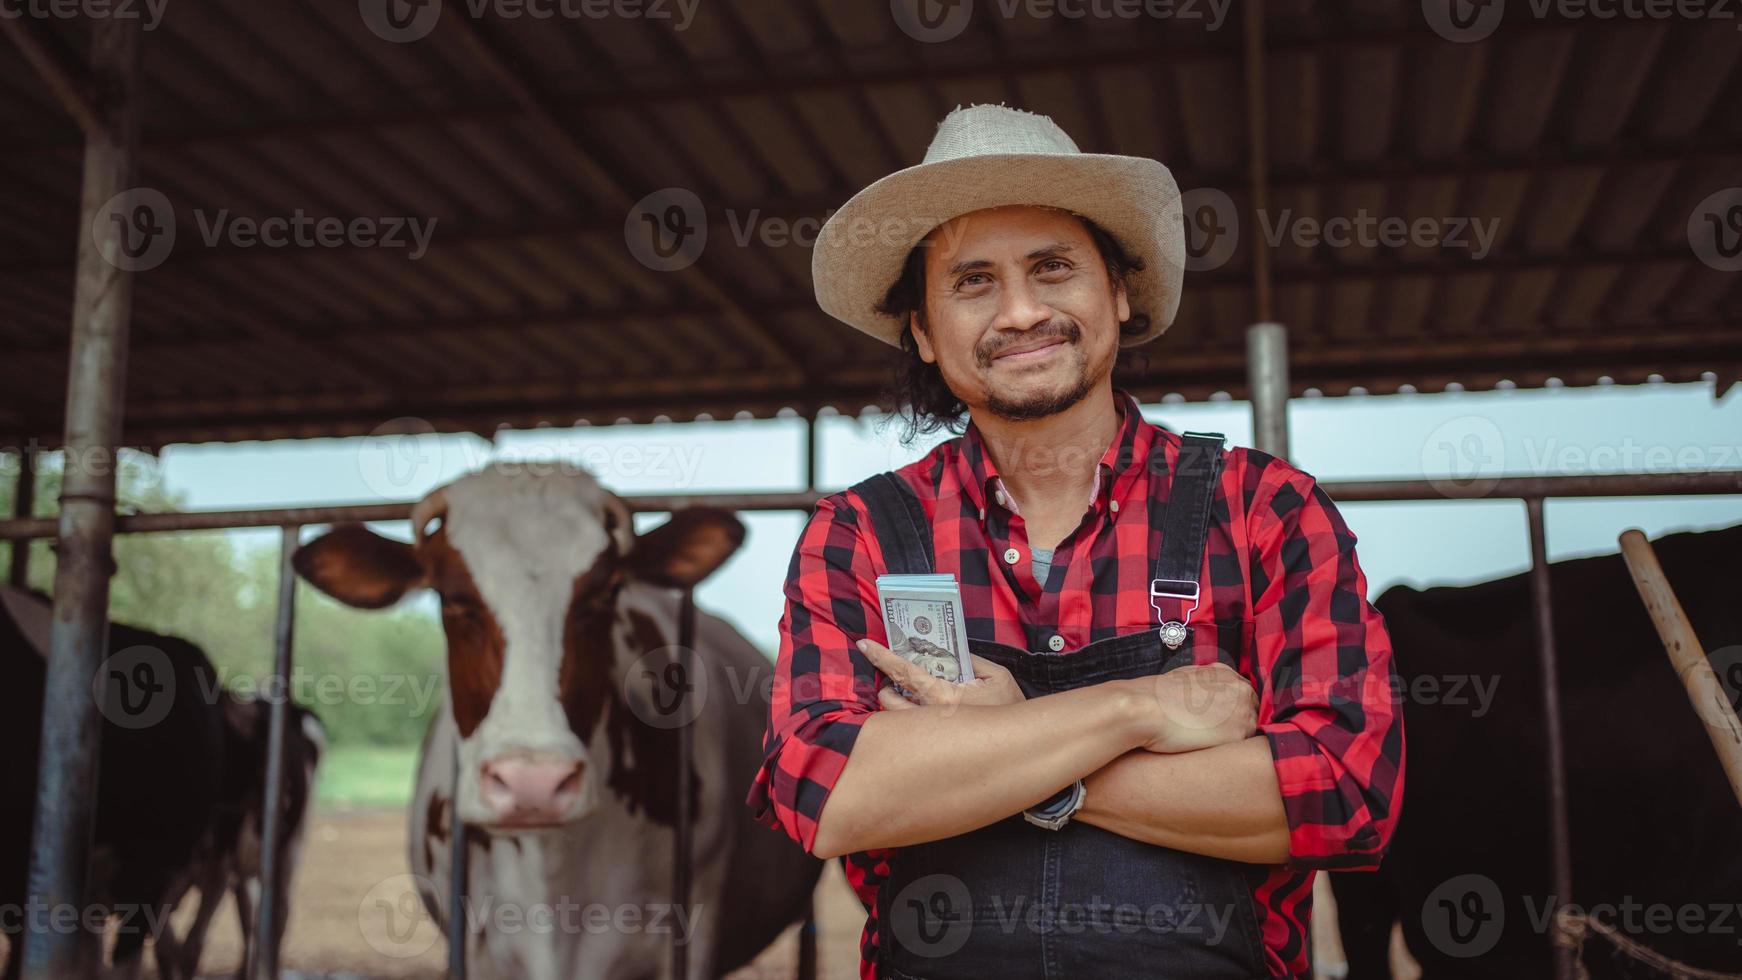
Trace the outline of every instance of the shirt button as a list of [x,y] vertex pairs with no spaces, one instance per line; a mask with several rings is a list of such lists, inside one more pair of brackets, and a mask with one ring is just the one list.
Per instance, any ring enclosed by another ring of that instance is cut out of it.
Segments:
[[1001,489],[996,491],[995,492],[995,499],[1000,506],[1007,506],[1007,497],[1005,492]]
[[1061,635],[1055,634],[1047,641],[1048,648],[1052,651],[1055,652],[1063,651],[1065,644],[1065,640]]
[[1110,501],[1109,506],[1112,512],[1116,513],[1119,509],[1119,505],[1118,501],[1114,500],[1115,501]]
[[1005,550],[1003,557],[1007,564],[1016,564],[1021,557],[1019,552],[1016,548],[1012,547]]

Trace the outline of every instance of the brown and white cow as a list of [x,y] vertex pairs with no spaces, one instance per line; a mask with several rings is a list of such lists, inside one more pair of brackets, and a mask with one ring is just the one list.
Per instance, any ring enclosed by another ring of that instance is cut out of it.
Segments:
[[[627,506],[583,471],[561,468],[543,472],[480,470],[432,492],[412,510],[414,543],[395,542],[355,525],[338,527],[297,551],[294,567],[315,586],[350,606],[382,609],[420,587],[439,592],[448,650],[447,697],[424,741],[411,817],[411,857],[427,910],[445,930],[452,815],[472,827],[466,930],[470,976],[507,978],[650,977],[663,975],[674,933],[689,945],[689,978],[712,978],[748,961],[804,910],[821,866],[780,835],[754,822],[742,800],[758,764],[771,664],[727,622],[698,612],[690,708],[667,716],[680,592],[715,571],[741,544],[745,528],[729,512],[699,507],[678,511],[665,525],[638,537]],[[693,713],[694,871],[688,904],[670,905],[677,778],[675,720]]]

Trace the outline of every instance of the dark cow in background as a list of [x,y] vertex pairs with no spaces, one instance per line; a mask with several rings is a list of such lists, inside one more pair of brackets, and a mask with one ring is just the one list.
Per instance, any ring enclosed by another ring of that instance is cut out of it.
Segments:
[[[1388,854],[1378,872],[1332,875],[1351,980],[1387,977],[1386,950],[1394,921],[1401,921],[1406,941],[1428,980],[1450,977],[1544,977],[1552,975],[1551,856],[1539,662],[1527,575],[1462,588],[1391,588],[1378,600],[1394,642],[1397,669],[1414,694],[1404,700],[1410,771],[1407,802]],[[1729,789],[1705,728],[1668,659],[1620,555],[1611,555],[1552,564],[1551,577],[1571,825],[1572,901],[1664,955],[1703,968],[1734,971],[1742,966],[1742,809]],[[1742,657],[1742,525],[1718,531],[1670,535],[1656,543],[1657,555],[1721,677]],[[1595,976],[1653,976],[1639,964],[1614,961],[1608,942],[1593,935],[1583,960]],[[1490,689],[1485,711],[1472,678]]]
[[[424,742],[411,818],[411,857],[428,913],[446,929],[449,840],[457,816],[479,834],[469,854],[468,963],[474,978],[644,978],[664,975],[674,932],[689,942],[689,980],[715,977],[749,961],[804,911],[821,866],[784,836],[755,822],[742,799],[758,765],[772,664],[725,621],[698,612],[694,677],[673,675],[680,588],[695,585],[725,562],[741,543],[745,528],[730,512],[698,507],[679,511],[663,526],[638,537],[628,507],[584,472],[570,469],[540,473],[481,470],[431,493],[412,509],[414,544],[392,541],[355,525],[338,527],[295,553],[297,572],[338,600],[362,608],[389,607],[410,591],[431,587],[439,594],[447,643],[447,697]],[[688,904],[670,906],[679,723],[694,725],[694,761],[686,777],[695,788],[694,875]],[[518,928],[492,928],[495,910],[514,913]],[[694,719],[676,696],[688,687]]]
[[[136,974],[142,967],[144,939],[154,938],[158,977],[170,980],[195,976],[207,926],[226,891],[235,893],[245,951],[251,944],[260,886],[261,823],[269,704],[222,694],[213,665],[198,647],[186,641],[111,622],[108,665],[121,664],[134,704],[112,704],[104,714],[89,902],[116,910],[122,926],[111,958],[117,973]],[[11,942],[4,978],[15,980],[21,967],[15,914],[26,899],[51,604],[41,592],[0,587],[0,731],[8,750],[0,755],[0,921]],[[313,794],[315,769],[326,742],[319,720],[305,708],[291,706],[285,746],[286,764],[276,930],[282,938],[288,914],[288,894]],[[201,891],[201,904],[185,940],[177,938],[167,917],[193,887]]]
[[[233,895],[242,941],[242,957],[238,977],[245,971],[255,942],[256,909],[261,897],[263,810],[270,707],[267,701],[223,698],[225,753],[222,786],[212,828],[201,842],[194,861],[168,897],[173,908],[195,888],[199,894],[197,910],[185,936],[178,943],[169,934],[158,938],[158,962],[172,956],[181,976],[195,976],[210,924],[226,893]],[[278,843],[278,879],[275,893],[273,930],[280,946],[288,923],[290,896],[314,799],[317,769],[326,745],[325,730],[316,714],[299,705],[290,705],[286,729],[283,789],[280,798],[282,836]]]
[[[216,700],[202,695],[218,690],[214,667],[199,648],[186,641],[111,622],[109,633],[110,664],[127,659],[126,683],[140,682],[146,687],[122,693],[134,702],[103,713],[89,900],[95,906],[118,910],[122,926],[112,956],[118,971],[138,971],[145,937],[156,927],[167,924],[167,891],[189,865],[216,812],[223,775],[223,720]],[[41,593],[0,586],[0,743],[0,844],[0,922],[11,941],[5,977],[17,978],[21,965],[18,941],[27,894],[51,606]],[[135,659],[125,652],[134,648],[145,648]]]

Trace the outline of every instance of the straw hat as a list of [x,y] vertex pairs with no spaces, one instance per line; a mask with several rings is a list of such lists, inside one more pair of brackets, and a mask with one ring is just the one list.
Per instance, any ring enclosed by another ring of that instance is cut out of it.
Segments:
[[1126,347],[1153,339],[1171,325],[1177,310],[1186,255],[1179,191],[1169,170],[1157,161],[1141,157],[1082,153],[1071,138],[1048,117],[1000,105],[973,105],[953,110],[941,122],[922,163],[883,177],[855,195],[824,224],[813,251],[812,272],[816,297],[823,311],[891,345],[898,345],[904,322],[874,311],[900,275],[909,251],[932,229],[962,214],[996,206],[1031,205],[1060,208],[1093,220],[1146,266],[1126,283],[1132,311],[1150,316],[1149,328],[1143,335],[1121,339]]

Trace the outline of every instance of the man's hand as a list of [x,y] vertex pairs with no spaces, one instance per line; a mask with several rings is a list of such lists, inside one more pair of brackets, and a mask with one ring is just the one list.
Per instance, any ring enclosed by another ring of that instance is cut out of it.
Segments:
[[950,682],[936,677],[873,640],[865,639],[858,642],[858,648],[876,668],[911,694],[914,700],[909,700],[887,685],[879,690],[879,701],[885,709],[899,710],[926,705],[956,706],[961,705],[998,706],[1024,702],[1025,697],[1008,669],[978,656],[971,656],[976,677],[965,683]]
[[1258,694],[1248,680],[1227,664],[1218,663],[1182,666],[1159,676],[1138,682],[1154,701],[1153,732],[1142,747],[1156,753],[1181,753],[1244,740],[1255,733]]

